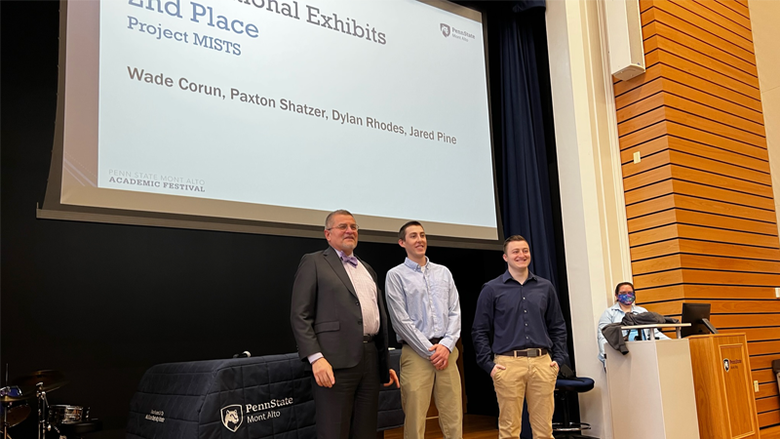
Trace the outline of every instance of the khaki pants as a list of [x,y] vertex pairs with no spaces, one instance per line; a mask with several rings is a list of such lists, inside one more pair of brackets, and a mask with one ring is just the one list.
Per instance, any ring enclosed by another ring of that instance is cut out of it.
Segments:
[[404,439],[423,439],[425,435],[426,414],[429,408],[432,392],[435,397],[435,401],[439,414],[439,424],[445,439],[462,439],[462,423],[463,417],[460,378],[456,363],[459,354],[457,348],[452,351],[448,360],[448,365],[443,371],[436,370],[428,358],[423,358],[407,345],[403,345],[400,363],[401,374],[400,380],[402,403],[405,414],[404,433]]
[[529,417],[534,439],[553,439],[552,430],[552,419],[554,408],[554,392],[558,369],[549,365],[552,361],[549,355],[538,357],[521,357],[495,356],[495,363],[506,367],[506,370],[497,370],[493,377],[494,385],[500,410],[499,419],[499,439],[515,439],[519,437],[522,427],[522,412],[524,399],[527,399]]

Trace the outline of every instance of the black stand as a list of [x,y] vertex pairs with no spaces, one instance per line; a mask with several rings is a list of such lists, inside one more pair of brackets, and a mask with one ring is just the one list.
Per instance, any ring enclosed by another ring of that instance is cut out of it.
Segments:
[[40,383],[36,386],[37,390],[36,393],[38,405],[38,439],[45,439],[45,436],[48,429],[48,425],[46,417],[48,402],[46,396],[46,392],[42,390],[42,383]]
[[711,323],[708,318],[705,318],[701,319],[701,321],[707,328],[712,334],[718,334],[718,332],[717,330]]

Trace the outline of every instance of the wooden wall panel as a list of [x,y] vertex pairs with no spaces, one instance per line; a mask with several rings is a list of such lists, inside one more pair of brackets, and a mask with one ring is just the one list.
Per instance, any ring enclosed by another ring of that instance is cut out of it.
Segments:
[[678,223],[693,225],[701,225],[729,230],[758,233],[765,235],[771,236],[775,235],[777,230],[773,224],[746,218],[729,217],[716,214],[679,209],[672,209],[658,212],[629,220],[629,225],[633,231],[640,231],[657,227],[664,225]]
[[683,302],[711,302],[713,324],[725,332],[741,332],[747,335],[753,377],[759,384],[756,400],[763,434],[780,437],[780,398],[770,362],[780,357],[780,299],[776,298],[775,287],[780,287],[780,248],[750,20],[746,0],[640,0],[647,73],[627,81],[614,80],[614,87],[633,275],[639,301],[652,311],[679,317]]

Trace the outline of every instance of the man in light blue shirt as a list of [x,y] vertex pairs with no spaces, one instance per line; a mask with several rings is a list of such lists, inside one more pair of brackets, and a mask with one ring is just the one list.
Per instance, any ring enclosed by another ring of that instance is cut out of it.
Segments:
[[399,341],[403,343],[400,381],[403,407],[405,412],[404,439],[424,439],[426,416],[433,392],[439,415],[439,423],[445,439],[462,439],[462,408],[461,383],[456,361],[459,353],[455,345],[460,337],[461,323],[459,297],[450,271],[444,266],[430,262],[426,255],[427,239],[422,225],[416,221],[409,221],[399,231],[398,244],[406,250],[407,257],[403,263],[387,272],[386,291],[390,317]]
[[[633,285],[629,282],[620,282],[615,289],[615,297],[616,303],[604,311],[598,322],[597,337],[599,349],[598,359],[605,365],[605,350],[604,346],[607,342],[602,332],[603,328],[612,323],[620,323],[627,313],[638,314],[647,312],[646,309],[635,304],[636,297]],[[629,331],[623,331],[624,337],[628,337],[628,341],[633,341],[637,335],[637,330],[633,330],[630,334]],[[660,339],[670,339],[656,328],[654,331],[655,338]],[[650,330],[645,328],[642,339],[650,339]]]

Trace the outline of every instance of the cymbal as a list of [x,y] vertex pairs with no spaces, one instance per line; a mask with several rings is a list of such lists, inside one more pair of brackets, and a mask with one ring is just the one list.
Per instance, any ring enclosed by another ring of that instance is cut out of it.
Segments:
[[[28,417],[31,412],[31,407],[26,404],[13,407],[7,408],[7,416],[6,421],[9,428],[17,425],[23,421]],[[0,408],[0,419],[6,410],[5,408]]]
[[0,404],[4,404],[7,403],[20,401],[33,398],[37,395],[34,393],[17,397],[9,396],[8,395],[0,397]]
[[43,391],[51,391],[59,388],[68,383],[63,373],[55,370],[40,370],[26,376],[19,377],[13,380],[12,384],[23,388],[27,394],[31,389],[33,394],[39,389]]

